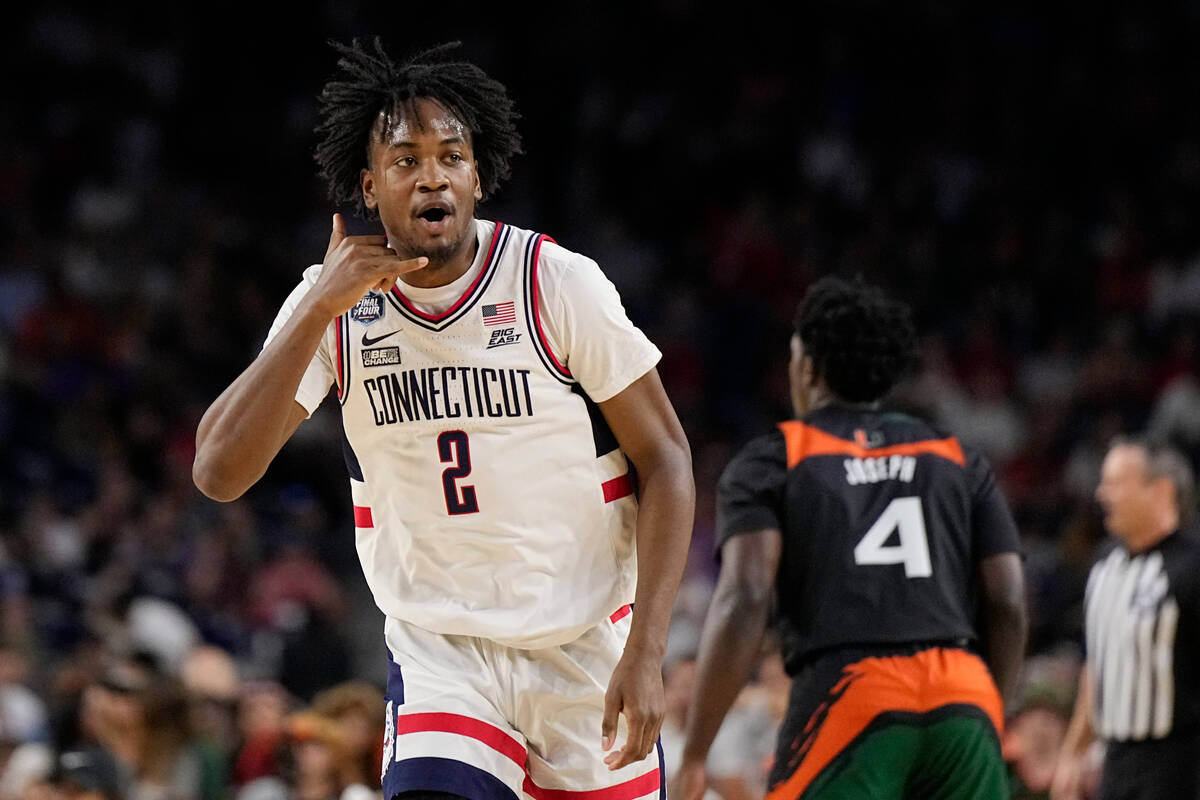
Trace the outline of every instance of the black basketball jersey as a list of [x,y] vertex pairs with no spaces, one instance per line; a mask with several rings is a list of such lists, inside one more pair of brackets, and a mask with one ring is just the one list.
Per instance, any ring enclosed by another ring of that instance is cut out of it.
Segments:
[[785,662],[793,674],[815,652],[841,646],[977,640],[975,578],[978,561],[986,556],[1020,550],[1018,531],[985,458],[921,420],[904,414],[831,404],[798,420],[781,423],[774,432],[749,442],[726,468],[718,485],[718,546],[737,534],[770,528],[780,529],[784,541],[776,588],[777,618]]

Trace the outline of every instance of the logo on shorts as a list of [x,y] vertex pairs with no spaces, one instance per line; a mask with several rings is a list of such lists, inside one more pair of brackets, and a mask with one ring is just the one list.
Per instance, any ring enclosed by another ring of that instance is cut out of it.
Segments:
[[388,699],[386,706],[385,717],[385,729],[383,743],[383,747],[381,781],[382,781],[393,758],[395,729],[395,717],[393,701]]
[[350,318],[359,323],[367,325],[381,318],[384,313],[384,301],[382,293],[371,291],[362,298],[358,302],[349,312]]

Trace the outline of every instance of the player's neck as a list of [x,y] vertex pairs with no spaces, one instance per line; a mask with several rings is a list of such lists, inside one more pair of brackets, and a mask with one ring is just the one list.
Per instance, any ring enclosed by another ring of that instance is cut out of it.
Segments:
[[458,279],[470,269],[476,257],[479,245],[476,229],[473,224],[469,232],[460,246],[452,253],[441,256],[435,253],[419,253],[429,258],[429,264],[422,268],[400,276],[400,280],[405,284],[420,288],[431,288],[444,286]]
[[832,406],[854,409],[867,410],[878,410],[881,406],[880,401],[860,402],[855,402],[844,400],[826,389],[825,391],[815,390],[810,396],[807,408],[796,416],[804,416],[804,414],[814,412],[820,409]]

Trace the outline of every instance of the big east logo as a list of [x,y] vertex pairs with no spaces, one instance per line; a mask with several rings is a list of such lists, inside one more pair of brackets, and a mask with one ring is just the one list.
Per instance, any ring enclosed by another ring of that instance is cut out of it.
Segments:
[[514,333],[515,328],[510,327],[492,330],[487,349],[515,343],[519,340],[522,334]]

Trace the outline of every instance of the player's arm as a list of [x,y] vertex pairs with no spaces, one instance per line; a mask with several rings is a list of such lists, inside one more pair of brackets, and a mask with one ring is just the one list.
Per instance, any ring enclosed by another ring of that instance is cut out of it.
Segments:
[[986,662],[1008,708],[1015,698],[1025,651],[1028,626],[1025,585],[1021,560],[1017,553],[1001,553],[983,558],[979,566],[982,599],[984,652]]
[[1084,757],[1094,738],[1092,719],[1092,680],[1089,671],[1085,663],[1080,672],[1074,711],[1060,749],[1051,786],[1051,800],[1079,800]]
[[354,306],[372,287],[389,291],[399,274],[424,266],[426,259],[402,260],[388,247],[385,236],[348,236],[341,215],[335,215],[331,236],[320,277],[295,308],[286,324],[256,359],[209,407],[198,426],[193,478],[200,491],[214,500],[230,501],[240,496],[264,474],[269,464],[308,413],[295,399],[297,389],[331,321]]
[[977,452],[970,452],[968,466],[972,487],[972,511],[971,520],[973,548],[978,555],[976,578],[982,594],[980,630],[984,658],[1007,706],[1014,699],[1025,652],[1028,624],[1027,605],[1020,535],[1008,504],[986,459]]
[[605,751],[613,744],[619,712],[625,715],[630,735],[622,748],[609,754],[605,760],[611,770],[645,758],[655,746],[666,709],[661,672],[669,624],[687,556],[694,519],[695,494],[690,449],[683,430],[665,392],[656,369],[652,369],[622,391],[598,405],[621,448],[637,470],[639,503],[635,534],[638,573],[631,627],[624,652],[610,680],[601,735]]
[[726,715],[756,667],[770,613],[782,549],[782,537],[779,529],[772,528],[736,534],[721,546],[722,563],[715,591],[704,623],[697,662],[693,699],[687,718],[681,765],[670,793],[680,800],[698,800],[704,793],[704,767],[708,753]]

